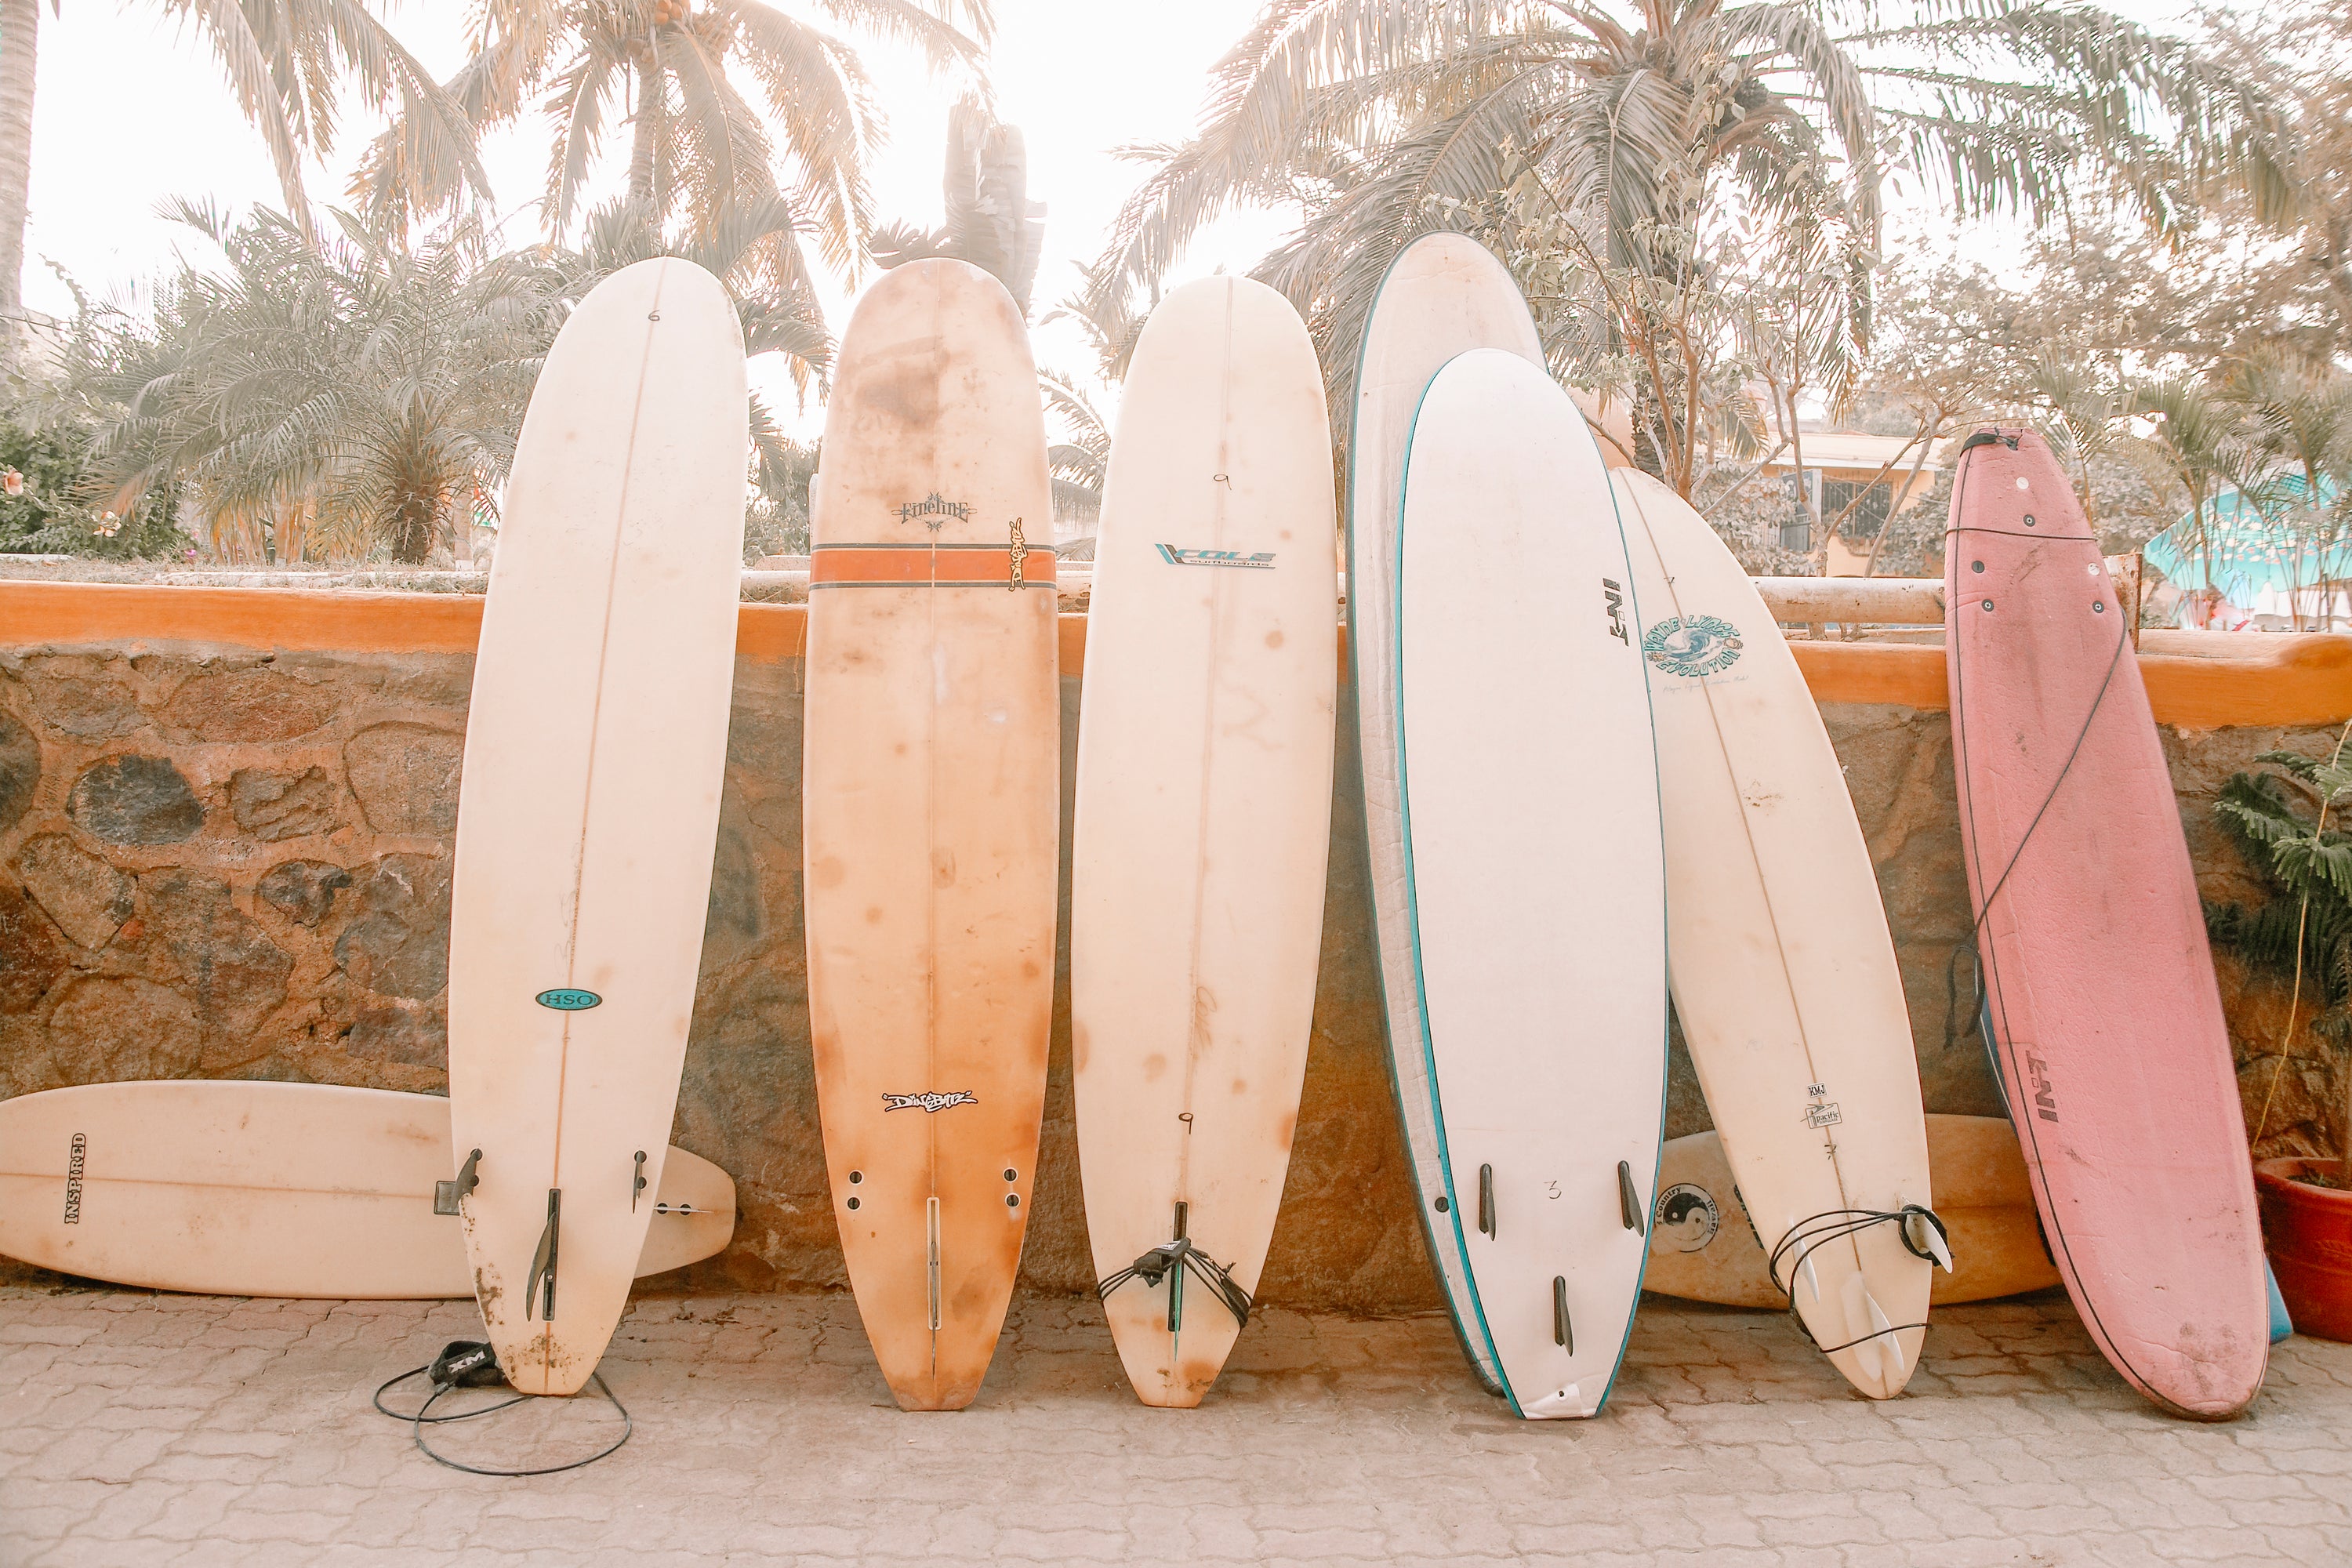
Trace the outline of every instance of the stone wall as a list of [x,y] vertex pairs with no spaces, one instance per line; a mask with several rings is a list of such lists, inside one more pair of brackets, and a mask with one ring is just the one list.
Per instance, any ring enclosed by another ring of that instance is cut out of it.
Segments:
[[[0,651],[0,1097],[92,1081],[168,1077],[258,1078],[443,1092],[449,855],[472,656],[462,652],[278,652],[161,643],[147,649],[53,646]],[[845,1284],[821,1157],[810,1053],[800,896],[800,663],[765,655],[739,659],[726,790],[695,1023],[673,1140],[735,1175],[741,1218],[730,1250],[668,1285],[791,1289]],[[1435,1305],[1391,1101],[1370,945],[1358,780],[1342,743],[1315,1034],[1283,1215],[1260,1294],[1272,1301],[1367,1310]],[[1933,709],[1833,701],[1823,708],[1872,848],[1902,963],[1928,1109],[1998,1114],[1998,1100],[1966,1016],[1971,978],[1951,962],[1969,928],[1946,714]],[[1074,1292],[1091,1287],[1071,1113],[1066,949],[1059,983],[1045,1135],[1023,1273],[1034,1289]],[[2333,730],[2250,727],[2167,732],[2190,839],[2209,898],[2260,898],[2248,871],[2211,827],[2212,792],[2261,750],[2283,744],[2317,752]],[[2305,1037],[2280,1090],[2267,1144],[2299,1147],[2336,1134],[2328,1053]],[[2265,1098],[2285,988],[2247,981],[2225,956],[2222,968],[2250,1106]],[[1707,1115],[1676,1042],[1668,1133],[1703,1130]],[[1064,679],[1065,834],[1079,682]]]

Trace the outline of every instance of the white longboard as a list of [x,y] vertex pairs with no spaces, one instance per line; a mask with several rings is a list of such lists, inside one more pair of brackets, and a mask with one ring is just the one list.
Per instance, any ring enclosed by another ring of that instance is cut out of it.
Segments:
[[[1621,469],[1612,476],[1631,542],[1655,716],[1667,854],[1672,993],[1689,1050],[1747,1213],[1768,1256],[1796,1228],[1780,1272],[1811,1335],[1857,1389],[1875,1398],[1899,1394],[1917,1363],[1934,1265],[1904,1245],[1901,1220],[1864,1225],[1865,1215],[1931,1205],[1927,1136],[1906,1000],[1874,870],[1838,762],[1795,658],[1753,584],[1711,527],[1676,494],[1646,474]],[[1926,1246],[1924,1221],[1911,1220],[1915,1246]]]
[[579,304],[549,353],[518,442],[477,654],[457,832],[449,990],[449,1094],[464,1224],[478,1299],[507,1380],[524,1393],[569,1394],[587,1382],[618,1321],[658,1191],[695,996],[728,736],[748,447],[744,353],[734,306],[717,279],[688,261],[658,258],[614,273]]
[[1428,1044],[1412,957],[1397,749],[1395,583],[1399,509],[1412,421],[1432,379],[1456,354],[1480,347],[1506,350],[1540,367],[1542,348],[1525,299],[1498,258],[1466,236],[1440,233],[1414,240],[1391,262],[1370,310],[1360,355],[1349,448],[1347,544],[1349,649],[1355,700],[1381,999],[1400,1112],[1414,1179],[1423,1195],[1421,1216],[1426,1243],[1463,1348],[1483,1384],[1500,1393],[1501,1380],[1479,1331],[1470,1284],[1450,1232],[1428,1200],[1444,1190],[1443,1146],[1424,1070]]
[[1665,917],[1657,770],[1626,552],[1600,451],[1570,398],[1541,370],[1508,351],[1475,350],[1448,362],[1425,394],[1409,441],[1394,601],[1396,722],[1408,934],[1427,1040],[1419,1085],[1432,1108],[1442,1166],[1420,1196],[1466,1283],[1474,1325],[1516,1410],[1528,1417],[1593,1415],[1607,1398],[1638,1301],[1664,1108]]
[[1219,1374],[1268,1253],[1297,1118],[1319,956],[1329,816],[1337,655],[1337,563],[1328,426],[1319,368],[1306,326],[1281,294],[1249,279],[1218,276],[1179,288],[1157,306],[1136,348],[1111,451],[1096,565],[1077,762],[1072,903],[1072,1010],[1077,1129],[1087,1224],[1098,1279],[1109,1283],[1153,1250],[1190,1243],[1199,1265],[1162,1253],[1163,1272],[1128,1277],[1103,1298],[1115,1341],[1138,1395],[1149,1405],[1194,1406]]
[[[69,1087],[0,1101],[0,1254],[69,1274],[147,1289],[266,1298],[442,1299],[474,1293],[462,1236],[455,1219],[436,1212],[436,1185],[451,1172],[448,1100],[436,1096],[327,1085],[206,1080],[154,1080]],[[732,1181],[714,1163],[675,1147],[668,1151],[636,1275],[643,1278],[716,1256],[731,1239],[736,1212]]]

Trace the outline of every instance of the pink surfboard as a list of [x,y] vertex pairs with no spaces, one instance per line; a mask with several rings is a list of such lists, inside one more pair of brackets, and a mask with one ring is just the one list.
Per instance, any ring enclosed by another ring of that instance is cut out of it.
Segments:
[[2065,474],[2038,435],[2009,430],[1972,437],[1960,458],[1947,544],[1947,653],[1961,822],[1994,1050],[2053,1258],[2088,1331],[2116,1369],[2158,1405],[2186,1416],[2216,1420],[2239,1414],[2259,1392],[2268,1357],[2267,1301],[2255,1200],[2228,1036],[2174,791],[2116,593]]

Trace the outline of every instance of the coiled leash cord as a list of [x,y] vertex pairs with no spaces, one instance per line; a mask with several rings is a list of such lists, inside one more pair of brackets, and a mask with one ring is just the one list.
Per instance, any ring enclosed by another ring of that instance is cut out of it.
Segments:
[[1104,1279],[1098,1286],[1098,1299],[1107,1300],[1118,1288],[1132,1279],[1141,1279],[1148,1288],[1155,1288],[1172,1271],[1189,1270],[1208,1286],[1236,1320],[1237,1326],[1245,1326],[1252,1305],[1250,1295],[1231,1279],[1229,1270],[1201,1253],[1189,1237],[1181,1237],[1142,1254],[1133,1264]]
[[[556,1474],[583,1468],[615,1453],[633,1435],[633,1418],[597,1371],[590,1379],[624,1420],[623,1432],[609,1446],[583,1458],[554,1466],[516,1469],[479,1467],[452,1459],[431,1447],[422,1433],[425,1426],[471,1420],[530,1402],[536,1396],[522,1394],[476,1409],[439,1415],[429,1414],[439,1400],[457,1389],[507,1386],[490,1345],[477,1342],[451,1342],[433,1362],[389,1378],[375,1390],[372,1403],[381,1415],[410,1425],[413,1442],[418,1450],[439,1465],[462,1472],[488,1477],[523,1478]],[[387,1408],[382,1396],[400,1384],[421,1375],[429,1375],[434,1388],[415,1412],[404,1414]]]
[[[1780,1289],[1801,1330],[1825,1353],[1833,1353],[1879,1337],[1928,1326],[1924,1321],[1880,1329],[1838,1345],[1821,1346],[1795,1305],[1793,1285],[1813,1251],[1885,1223],[1896,1225],[1899,1241],[1911,1255],[1950,1270],[1948,1226],[1931,1208],[1919,1205],[1906,1205],[1895,1211],[1844,1209],[1827,1211],[1800,1222],[1785,1234],[1768,1259],[1768,1270],[1775,1288]],[[1914,1241],[1913,1226],[1918,1226],[1922,1240]],[[1787,1261],[1788,1282],[1782,1280],[1783,1260]],[[1932,1226],[1933,1242],[1925,1240]]]

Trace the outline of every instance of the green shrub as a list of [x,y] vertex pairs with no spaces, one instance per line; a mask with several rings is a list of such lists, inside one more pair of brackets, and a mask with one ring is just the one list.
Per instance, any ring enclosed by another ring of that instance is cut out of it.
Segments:
[[115,559],[182,557],[193,543],[173,521],[180,492],[177,486],[161,486],[146,493],[121,516],[115,516],[86,494],[91,441],[88,433],[70,424],[50,424],[33,428],[11,415],[0,415],[0,480],[11,469],[22,478],[22,494],[11,496],[0,481],[0,553],[58,553]]

